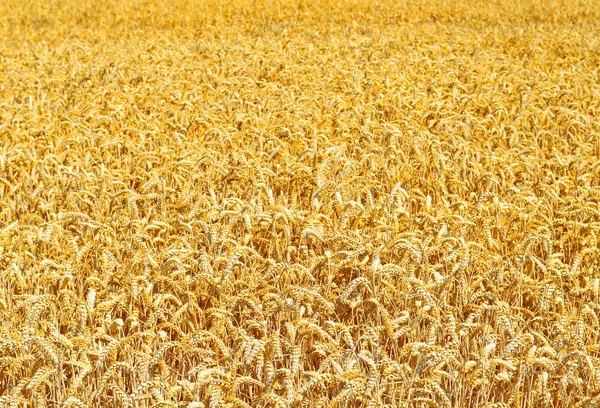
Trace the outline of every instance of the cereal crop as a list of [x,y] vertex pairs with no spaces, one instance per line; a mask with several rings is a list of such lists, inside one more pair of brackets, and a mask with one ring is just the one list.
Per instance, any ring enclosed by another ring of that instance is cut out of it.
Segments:
[[327,407],[483,407],[600,407],[600,6],[596,0],[288,0],[2,0],[0,8],[0,407]]

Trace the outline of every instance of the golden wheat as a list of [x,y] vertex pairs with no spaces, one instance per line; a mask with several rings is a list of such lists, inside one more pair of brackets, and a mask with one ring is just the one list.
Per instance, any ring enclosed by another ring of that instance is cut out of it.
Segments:
[[30,1],[4,0],[0,6],[0,327],[0,407],[415,407],[592,407],[600,405],[599,293],[600,289],[600,9],[594,0],[408,1],[128,0],[108,3],[97,0]]

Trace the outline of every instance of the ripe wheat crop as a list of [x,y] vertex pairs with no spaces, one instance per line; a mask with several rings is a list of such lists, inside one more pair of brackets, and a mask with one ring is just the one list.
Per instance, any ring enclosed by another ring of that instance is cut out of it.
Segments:
[[171,0],[2,0],[0,8],[0,407],[405,407],[595,407],[600,405],[600,8],[595,0],[401,1],[379,0]]

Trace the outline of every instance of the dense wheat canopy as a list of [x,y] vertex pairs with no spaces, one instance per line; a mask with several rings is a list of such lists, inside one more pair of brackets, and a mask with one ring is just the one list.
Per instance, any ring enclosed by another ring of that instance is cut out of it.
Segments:
[[2,0],[0,8],[0,407],[499,407],[595,407],[600,405],[600,5],[595,1],[500,0],[496,1],[158,0]]

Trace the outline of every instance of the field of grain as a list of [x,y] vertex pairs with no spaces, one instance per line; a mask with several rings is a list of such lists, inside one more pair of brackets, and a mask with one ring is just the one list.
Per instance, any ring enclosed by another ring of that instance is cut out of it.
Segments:
[[2,0],[0,10],[0,407],[497,407],[600,407],[600,8],[596,1],[498,0],[494,1],[160,0]]

